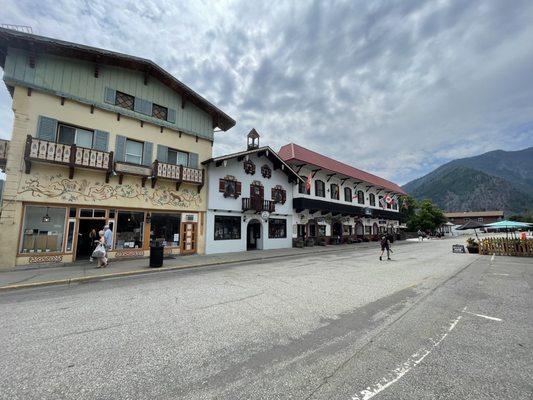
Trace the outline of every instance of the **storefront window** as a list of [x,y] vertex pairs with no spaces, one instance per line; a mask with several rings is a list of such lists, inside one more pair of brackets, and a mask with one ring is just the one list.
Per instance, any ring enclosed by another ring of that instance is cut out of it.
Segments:
[[166,246],[176,247],[179,246],[180,234],[180,230],[181,214],[152,213],[151,218],[151,241],[160,242],[166,242]]
[[115,249],[134,248],[142,248],[144,220],[144,212],[122,211],[118,211],[116,238],[116,242]]
[[365,234],[369,235],[370,233],[371,235],[371,227],[369,226],[365,226]]
[[65,228],[66,208],[47,207],[35,206],[27,206],[25,209],[24,221],[23,225],[21,245],[20,249],[21,253],[38,253],[61,252]]
[[286,223],[286,219],[272,218],[270,219],[269,220],[269,238],[286,238],[287,236]]
[[326,225],[318,225],[318,232],[319,236],[326,236]]
[[215,216],[214,240],[232,240],[241,238],[241,218],[233,216]]

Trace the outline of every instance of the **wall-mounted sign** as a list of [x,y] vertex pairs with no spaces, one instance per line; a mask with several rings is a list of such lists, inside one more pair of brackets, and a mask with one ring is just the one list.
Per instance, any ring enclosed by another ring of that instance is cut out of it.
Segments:
[[271,214],[267,211],[263,211],[261,214],[261,218],[265,221],[267,221],[270,215]]
[[372,209],[370,208],[364,208],[364,214],[367,216],[372,216]]

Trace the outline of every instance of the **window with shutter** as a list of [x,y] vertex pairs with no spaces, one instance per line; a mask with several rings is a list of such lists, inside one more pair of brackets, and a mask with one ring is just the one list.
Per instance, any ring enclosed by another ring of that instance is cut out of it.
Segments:
[[39,116],[37,130],[37,138],[44,140],[51,141],[56,141],[56,134],[58,125],[58,121],[54,119],[43,116]]

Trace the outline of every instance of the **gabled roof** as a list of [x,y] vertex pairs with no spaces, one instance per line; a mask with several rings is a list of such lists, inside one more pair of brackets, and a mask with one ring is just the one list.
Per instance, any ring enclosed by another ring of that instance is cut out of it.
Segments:
[[296,182],[301,181],[303,182],[303,179],[273,150],[268,146],[264,146],[262,147],[244,151],[221,156],[217,157],[211,158],[202,162],[203,165],[208,165],[213,162],[220,164],[224,161],[236,158],[244,159],[248,155],[258,153],[267,157],[273,164],[275,169],[279,168],[290,178]]
[[214,125],[225,131],[234,126],[236,122],[229,116],[221,110],[166,71],[150,60],[125,54],[79,44],[4,28],[0,28],[0,64],[3,68],[8,47],[24,49],[36,54],[43,53],[89,61],[99,65],[110,65],[140,71],[154,77],[181,95],[187,101],[192,103],[212,116]]
[[398,185],[385,179],[356,168],[320,154],[293,143],[282,146],[279,152],[279,156],[285,161],[292,164],[297,163],[309,164],[321,169],[335,173],[362,182],[367,182],[377,187],[383,188],[399,194],[405,195],[407,193]]

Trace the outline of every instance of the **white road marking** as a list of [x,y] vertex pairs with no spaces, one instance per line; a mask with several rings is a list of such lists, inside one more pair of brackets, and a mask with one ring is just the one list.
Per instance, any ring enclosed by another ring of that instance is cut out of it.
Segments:
[[476,316],[491,320],[498,321],[502,321],[502,319],[494,317],[491,317],[486,315],[475,313],[467,311],[464,311],[465,313]]
[[495,253],[494,252],[491,258],[491,262],[493,262],[495,257]]
[[462,316],[458,316],[455,320],[452,321],[450,325],[437,341],[430,338],[432,345],[428,348],[422,348],[410,356],[407,361],[403,363],[386,376],[381,379],[376,383],[368,387],[352,397],[352,400],[369,400],[399,380],[413,368],[424,360],[432,351],[436,347],[441,343],[456,326]]
[[503,273],[493,273],[493,275],[504,276],[508,276],[511,274]]

